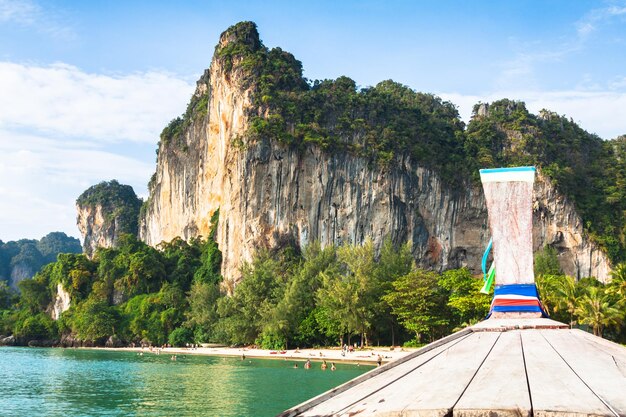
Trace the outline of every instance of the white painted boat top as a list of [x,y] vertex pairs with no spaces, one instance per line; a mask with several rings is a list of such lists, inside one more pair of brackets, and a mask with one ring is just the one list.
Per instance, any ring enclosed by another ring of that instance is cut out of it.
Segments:
[[550,319],[490,319],[430,344],[408,356],[375,369],[321,395],[281,413],[279,417],[306,416],[378,416],[382,417],[449,416],[626,416],[626,348],[580,330],[572,330],[563,324]]

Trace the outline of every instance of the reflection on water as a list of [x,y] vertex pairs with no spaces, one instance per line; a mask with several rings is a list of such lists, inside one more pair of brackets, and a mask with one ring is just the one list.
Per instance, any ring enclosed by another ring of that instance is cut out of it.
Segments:
[[279,412],[357,376],[372,368],[338,364],[337,371],[322,371],[317,366],[310,370],[292,368],[295,361],[227,358],[196,356],[178,356],[178,361],[171,361],[169,355],[155,355],[147,353],[142,356],[132,352],[117,352],[70,349],[0,348],[0,415],[5,416],[250,416],[273,416]]

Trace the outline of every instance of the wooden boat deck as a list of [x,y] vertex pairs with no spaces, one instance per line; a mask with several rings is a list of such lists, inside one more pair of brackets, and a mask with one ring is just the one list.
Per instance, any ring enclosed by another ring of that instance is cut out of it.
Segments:
[[383,416],[387,417],[434,416],[626,416],[626,348],[579,330],[571,330],[561,323],[546,319],[502,319],[485,321],[427,346],[404,358],[373,370],[345,384],[284,412],[279,416]]

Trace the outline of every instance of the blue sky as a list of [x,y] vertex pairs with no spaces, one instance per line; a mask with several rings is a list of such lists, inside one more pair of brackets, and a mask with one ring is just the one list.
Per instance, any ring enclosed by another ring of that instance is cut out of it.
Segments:
[[572,118],[587,130],[607,139],[626,133],[626,1],[370,1],[264,2],[246,1],[28,1],[0,0],[0,239],[38,238],[55,229],[76,236],[74,199],[91,184],[115,178],[134,187],[137,193],[145,197],[147,181],[154,170],[157,136],[167,122],[183,112],[198,77],[209,64],[220,32],[242,19],[255,21],[266,46],[287,49],[303,62],[305,76],[313,80],[347,75],[364,87],[391,78],[420,91],[435,93],[456,104],[467,122],[473,103],[504,98],[524,100],[533,112],[546,108]]

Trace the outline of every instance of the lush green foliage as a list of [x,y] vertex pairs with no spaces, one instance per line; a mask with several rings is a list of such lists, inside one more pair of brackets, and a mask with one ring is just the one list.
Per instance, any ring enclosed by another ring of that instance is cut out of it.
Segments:
[[[203,285],[220,285],[219,271],[221,256],[213,240],[195,239],[188,243],[179,239],[160,245],[158,250],[139,242],[133,235],[121,235],[117,248],[99,249],[93,261],[80,254],[60,254],[56,262],[46,266],[32,279],[20,281],[21,296],[16,300],[13,294],[7,292],[6,285],[0,287],[1,315],[1,328],[26,341],[30,339],[57,339],[63,334],[71,334],[80,339],[102,344],[111,336],[130,342],[164,344],[170,339],[178,343],[189,336],[180,329],[172,336],[173,332],[186,322],[186,313],[189,309],[189,293],[192,287]],[[71,307],[61,317],[58,323],[52,322],[48,313],[51,303],[56,296],[59,284],[71,297]],[[15,305],[7,306],[6,300]]]
[[104,181],[85,190],[78,198],[76,202],[79,207],[88,207],[93,208],[97,206],[101,206],[108,222],[115,222],[117,232],[137,235],[138,231],[138,218],[140,209],[143,201],[137,197],[132,187],[128,185],[121,184],[116,180]]
[[193,122],[206,117],[208,110],[208,102],[209,96],[207,92],[203,94],[194,94],[188,104],[185,112],[182,116],[174,118],[163,130],[160,135],[160,140],[157,151],[157,155],[162,143],[165,147],[173,144],[179,149],[186,151],[189,149],[183,135]]
[[[397,343],[414,337],[424,341],[440,337],[462,324],[460,320],[475,321],[485,316],[489,303],[481,303],[483,308],[446,306],[466,294],[464,289],[457,290],[454,283],[464,288],[479,289],[482,280],[474,278],[465,270],[457,271],[456,280],[447,279],[447,288],[440,285],[445,279],[438,274],[417,269],[414,265],[408,245],[397,248],[387,240],[377,256],[371,241],[366,241],[363,245],[320,248],[318,244],[310,244],[299,257],[291,251],[261,252],[250,265],[244,267],[244,279],[235,289],[233,296],[218,298],[216,309],[207,309],[205,303],[194,301],[205,308],[192,307],[191,323],[207,327],[201,333],[209,336],[207,340],[241,344],[255,343],[266,348],[273,348],[350,343],[353,337],[358,336],[361,344],[374,343]],[[212,303],[216,296],[205,287],[203,299]],[[448,298],[449,291],[458,291],[456,297]],[[427,297],[415,299],[416,295]]]
[[[616,266],[612,274],[611,282],[605,285],[593,278],[584,278],[578,281],[570,276],[563,275],[551,268],[544,271],[537,271],[537,283],[544,307],[553,319],[568,323],[571,327],[578,326],[587,327],[592,330],[594,334],[622,342],[626,342],[626,264],[622,263]],[[557,253],[545,250],[537,254],[535,258],[543,258],[546,264],[554,264]]]
[[[397,246],[386,240],[377,254],[371,241],[362,244],[323,248],[313,242],[300,253],[289,245],[274,251],[260,250],[252,262],[242,267],[242,281],[234,288],[225,287],[219,275],[221,256],[212,234],[209,239],[186,242],[180,239],[152,248],[125,234],[116,249],[99,249],[93,262],[82,255],[60,255],[56,262],[47,266],[32,279],[20,282],[21,295],[17,300],[5,287],[0,287],[4,311],[0,312],[0,331],[14,334],[23,340],[57,338],[64,333],[102,345],[111,335],[122,341],[157,345],[213,342],[241,345],[255,344],[269,349],[350,343],[357,339],[362,344],[417,344],[430,341],[484,318],[489,308],[491,296],[479,293],[483,279],[473,277],[467,269],[448,270],[441,274],[416,268],[408,245]],[[621,341],[626,335],[624,323],[626,284],[626,266],[622,264],[614,270],[612,283],[606,286],[589,277],[578,281],[559,274],[555,251],[546,249],[537,254],[538,280],[544,304],[554,319],[589,328],[597,334]],[[72,305],[55,324],[46,314],[60,284],[71,295]]]
[[[249,109],[250,125],[245,135],[232,139],[233,146],[243,149],[255,142],[270,139],[302,150],[311,144],[330,152],[347,152],[365,158],[381,167],[390,168],[398,158],[410,158],[437,171],[447,183],[465,187],[468,178],[478,179],[478,169],[504,166],[537,165],[575,205],[591,237],[605,249],[614,263],[626,261],[626,135],[609,142],[585,131],[570,119],[545,110],[536,115],[530,114],[523,103],[505,99],[489,104],[477,104],[471,121],[467,127],[461,122],[455,105],[431,94],[420,93],[391,80],[383,81],[372,87],[360,88],[350,78],[343,76],[333,80],[308,80],[303,77],[302,63],[280,48],[269,49],[262,44],[254,22],[241,22],[227,30],[216,47],[215,55],[227,79],[236,78],[243,87],[252,89],[255,108]],[[206,116],[208,94],[194,94],[184,115],[175,119],[163,130],[160,141],[185,149],[183,137],[193,121]],[[206,72],[200,82],[205,84],[208,80]]]
[[39,240],[23,239],[16,241],[10,241],[5,243],[0,240],[0,283],[4,281],[9,282],[11,275],[11,269],[19,265],[33,272],[33,276],[44,265],[55,261],[59,253],[79,253],[83,251],[77,238],[69,237],[64,233],[60,232],[52,232],[45,236]]
[[610,141],[604,141],[597,136],[586,132],[571,120],[543,109],[538,116],[530,114],[523,103],[505,99],[486,105],[476,105],[473,118],[467,127],[465,144],[466,154],[466,163],[470,173],[476,177],[480,168],[523,165],[537,165],[574,204],[592,238],[606,250],[610,258],[616,263],[626,260],[626,135]]

